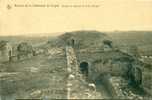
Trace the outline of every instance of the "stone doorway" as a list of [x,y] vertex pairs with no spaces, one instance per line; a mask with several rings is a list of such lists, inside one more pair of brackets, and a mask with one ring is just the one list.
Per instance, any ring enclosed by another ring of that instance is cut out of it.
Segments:
[[81,62],[79,68],[80,66],[80,70],[83,75],[87,78],[88,76],[88,69],[89,71],[88,66],[89,66],[88,62]]

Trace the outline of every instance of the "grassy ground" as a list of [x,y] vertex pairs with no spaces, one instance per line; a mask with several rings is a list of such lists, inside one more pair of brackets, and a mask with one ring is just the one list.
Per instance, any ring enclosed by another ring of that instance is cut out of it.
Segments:
[[[51,55],[47,55],[41,55],[30,58],[25,60],[8,63],[6,63],[0,64],[0,99],[5,100],[11,100],[11,98],[58,98],[58,99],[62,98],[62,99],[67,97],[66,86],[67,75],[66,66],[66,59],[65,55],[59,55],[55,54]],[[144,51],[148,50],[151,54],[151,45],[152,41],[150,41],[150,36],[152,32],[139,35],[138,32],[134,32],[134,36],[131,31],[130,33],[132,34],[125,34],[125,36],[123,31],[122,34],[116,32],[116,33],[109,34],[109,35],[112,39],[114,43],[118,45],[118,47],[125,46],[135,45],[139,47],[139,48],[143,48]],[[90,32],[94,34],[92,34],[91,34],[86,31],[81,32],[74,32],[75,39],[79,40],[81,42],[80,45],[80,49],[85,49],[90,47],[94,48],[99,47],[99,50],[100,49],[102,45],[102,41],[108,37],[104,34],[100,34],[97,32]],[[5,37],[7,38],[2,37],[0,40],[9,40],[15,44],[17,44],[22,41],[24,41],[31,40],[30,44],[41,45],[38,43],[45,43],[48,38],[44,38],[40,39],[36,38],[37,39],[29,38],[29,36],[26,40],[25,37],[14,37],[16,38],[9,37]],[[92,62],[90,61],[104,57],[108,57],[105,53],[102,57],[99,53],[90,54],[92,53],[82,53],[78,55],[77,55],[79,63],[83,60]],[[146,70],[148,71],[145,71],[147,75],[147,79],[145,80],[149,80],[145,85],[149,88],[151,85],[150,79],[149,76],[151,76],[151,71]],[[59,45],[65,46],[66,45],[62,45],[63,41],[58,41],[57,39],[57,43],[53,40],[48,44],[52,43],[56,46],[59,42]],[[61,35],[61,39],[68,39],[70,38],[63,35],[63,38]],[[109,55],[115,56],[116,55],[108,54]],[[75,36],[76,33],[80,33],[76,35]],[[47,46],[51,47],[50,45]],[[79,84],[78,87],[80,86]]]
[[[14,98],[66,98],[67,94],[66,93],[66,80],[67,76],[66,69],[66,59],[64,55],[60,56],[56,55],[52,55],[50,58],[50,55],[39,55],[26,60],[2,64],[0,67],[2,71],[3,68],[3,72],[0,73],[1,74],[3,74],[0,78],[0,93],[4,99],[8,98],[8,97],[12,98],[12,94]],[[5,73],[15,73],[11,75],[4,75],[4,72]]]

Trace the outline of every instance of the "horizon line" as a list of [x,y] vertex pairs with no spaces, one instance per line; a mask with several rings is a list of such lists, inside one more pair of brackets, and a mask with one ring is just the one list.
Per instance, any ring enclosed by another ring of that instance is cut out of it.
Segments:
[[[65,31],[63,32],[50,32],[42,33],[44,32],[40,33],[36,32],[30,32],[32,33],[29,32],[21,34],[8,34],[10,35],[6,34],[8,35],[3,34],[2,36],[0,33],[0,37],[1,37],[5,36],[3,37],[10,36],[20,36],[33,37],[31,36],[38,37],[42,37],[53,36],[51,37],[59,36],[67,32],[74,32],[72,31]],[[110,31],[106,30],[107,31],[103,30],[105,31],[95,30],[73,30],[76,31],[92,31],[105,32],[109,32],[107,33],[112,32],[152,32],[152,30],[108,30]],[[57,33],[57,35],[51,35],[51,33]]]

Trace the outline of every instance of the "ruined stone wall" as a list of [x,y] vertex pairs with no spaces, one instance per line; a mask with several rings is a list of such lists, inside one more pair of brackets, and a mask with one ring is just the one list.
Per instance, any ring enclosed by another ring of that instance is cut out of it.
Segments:
[[80,62],[84,61],[89,63],[89,75],[87,76],[91,77],[89,78],[94,80],[99,76],[101,75],[99,74],[108,73],[109,73],[114,76],[125,76],[127,73],[129,69],[129,64],[132,62],[128,61],[121,61],[121,57],[126,57],[130,58],[128,56],[118,52],[110,51],[111,52],[106,52],[90,53],[81,53],[77,55],[79,57],[77,57],[79,62],[82,63]]
[[10,57],[12,53],[12,49],[11,45],[7,43],[4,47],[0,49],[0,62],[4,62],[9,61]]
[[149,67],[144,66],[144,68],[142,74],[142,85],[144,89],[148,94],[152,96],[152,73],[151,72],[152,70],[150,65],[148,65]]

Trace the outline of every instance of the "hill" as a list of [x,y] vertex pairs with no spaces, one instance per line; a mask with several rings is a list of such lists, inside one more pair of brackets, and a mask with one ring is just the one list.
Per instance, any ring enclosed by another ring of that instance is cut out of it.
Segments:
[[152,44],[151,46],[152,42],[152,38],[151,40],[152,35],[152,31],[116,31],[107,33],[109,36],[110,37],[111,37],[113,42],[119,47],[127,49],[129,47],[136,46],[138,49],[143,55],[152,55]]
[[68,40],[70,39],[74,39],[75,41],[76,46],[79,46],[79,48],[87,48],[100,47],[102,44],[104,39],[105,40],[109,40],[110,38],[104,33],[97,31],[74,31],[72,32],[67,32],[62,35],[61,35],[54,40],[49,40],[48,43],[50,45],[52,45],[53,42],[51,41],[55,41],[53,45],[58,46],[65,47],[65,44],[66,46]]

